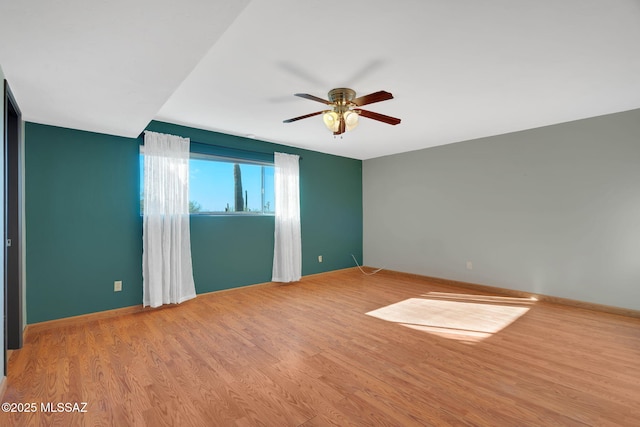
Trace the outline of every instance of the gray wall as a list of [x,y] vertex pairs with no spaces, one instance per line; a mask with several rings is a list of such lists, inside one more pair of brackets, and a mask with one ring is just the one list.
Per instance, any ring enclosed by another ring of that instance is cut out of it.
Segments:
[[[363,163],[364,261],[366,265],[419,274],[550,295],[594,303],[640,310],[640,109],[605,116],[368,160]],[[471,260],[473,269],[467,270],[466,262]]]

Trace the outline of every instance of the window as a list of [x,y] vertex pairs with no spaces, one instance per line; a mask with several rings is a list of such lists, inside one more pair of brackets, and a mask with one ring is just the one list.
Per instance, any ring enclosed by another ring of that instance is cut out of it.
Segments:
[[266,164],[258,162],[243,161],[201,154],[192,153],[190,161],[190,209],[191,213],[224,214],[274,214],[274,168],[272,164]]
[[[191,214],[264,215],[273,215],[275,207],[274,198],[274,168],[272,163],[249,160],[244,160],[192,152],[190,157],[189,196],[189,209]],[[140,163],[141,213],[143,208],[143,179],[144,163],[142,153],[140,159]]]

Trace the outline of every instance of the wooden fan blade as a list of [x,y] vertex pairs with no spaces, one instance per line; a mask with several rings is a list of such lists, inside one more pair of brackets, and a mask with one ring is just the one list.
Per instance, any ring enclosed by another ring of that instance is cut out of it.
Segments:
[[289,123],[303,119],[315,116],[323,113],[323,111],[320,111],[316,112],[301,116],[293,118],[286,120],[283,121],[283,123]]
[[400,123],[401,119],[396,118],[378,113],[360,109],[354,109],[354,111],[361,115],[361,116],[379,121],[392,125],[396,125]]
[[327,100],[317,97],[313,95],[301,93],[296,93],[295,96],[301,97],[307,99],[312,100],[323,103],[329,105],[331,104],[331,102]]
[[362,106],[391,99],[393,99],[393,95],[391,93],[384,91],[379,91],[374,93],[357,98],[351,101],[353,103],[358,106]]

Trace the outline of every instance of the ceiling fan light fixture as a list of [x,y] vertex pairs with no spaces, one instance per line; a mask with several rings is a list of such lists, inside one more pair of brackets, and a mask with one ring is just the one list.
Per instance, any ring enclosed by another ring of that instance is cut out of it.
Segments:
[[394,98],[391,93],[384,91],[380,91],[356,98],[356,92],[348,88],[335,88],[328,92],[328,100],[313,95],[302,93],[296,93],[295,96],[319,102],[327,105],[329,109],[315,112],[283,121],[285,123],[289,123],[315,116],[322,115],[324,124],[335,136],[354,129],[358,126],[360,116],[392,125],[396,125],[400,123],[401,119],[370,111],[361,109],[362,106],[388,100]]
[[343,116],[344,118],[346,129],[348,131],[350,131],[354,129],[358,126],[359,120],[359,115],[355,112],[350,110],[345,112]]
[[337,132],[339,128],[339,115],[334,111],[328,111],[323,114],[323,120],[327,128],[333,132]]

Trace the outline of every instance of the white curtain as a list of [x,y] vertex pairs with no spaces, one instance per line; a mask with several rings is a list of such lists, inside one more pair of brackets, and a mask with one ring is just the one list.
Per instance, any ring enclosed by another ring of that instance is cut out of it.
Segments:
[[291,282],[300,280],[302,267],[301,240],[300,210],[299,173],[299,156],[282,153],[274,153],[275,230],[275,237],[272,282]]
[[189,217],[189,139],[176,136],[145,131],[144,144],[144,169],[143,244],[143,306],[157,307],[163,304],[180,303],[196,296],[192,270]]

